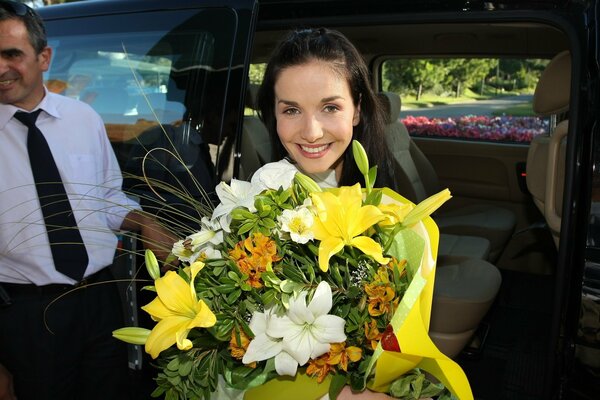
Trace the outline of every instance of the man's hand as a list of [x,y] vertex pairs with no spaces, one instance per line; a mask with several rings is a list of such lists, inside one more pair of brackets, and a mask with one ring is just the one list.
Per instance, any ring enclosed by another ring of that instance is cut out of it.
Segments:
[[14,391],[12,375],[1,363],[0,366],[0,400],[17,400],[17,398]]
[[124,219],[121,229],[138,232],[141,234],[141,239],[146,249],[152,250],[159,260],[164,261],[170,253],[173,245],[178,239],[176,236],[164,227],[151,216],[139,211],[132,211]]

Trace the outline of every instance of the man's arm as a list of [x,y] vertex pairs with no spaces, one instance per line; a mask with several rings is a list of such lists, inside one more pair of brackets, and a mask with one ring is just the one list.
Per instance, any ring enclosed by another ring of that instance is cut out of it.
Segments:
[[1,363],[0,365],[0,400],[15,400],[17,399],[14,392],[13,382],[12,375]]

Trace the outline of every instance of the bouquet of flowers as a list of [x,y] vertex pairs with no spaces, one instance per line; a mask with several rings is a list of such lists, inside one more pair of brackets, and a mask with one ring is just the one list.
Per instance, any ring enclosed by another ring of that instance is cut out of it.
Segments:
[[[378,168],[370,167],[364,150],[358,142],[353,142],[353,154],[367,185],[324,190],[290,164],[275,163],[255,174],[250,182],[233,180],[230,185],[223,182],[215,188],[221,203],[202,222],[202,229],[174,244],[172,252],[182,263],[178,271],[168,271],[162,276],[153,253],[146,252],[146,265],[154,282],[155,300],[142,307],[157,323],[152,330],[129,326],[115,331],[114,336],[129,343],[145,345],[145,349],[156,361],[159,371],[154,396],[169,399],[255,399],[274,398],[283,390],[288,399],[336,398],[345,385],[356,391],[371,390],[388,393],[392,397],[411,399],[434,396],[472,400],[469,384],[461,368],[437,349],[427,334],[433,289],[438,232],[429,215],[451,196],[447,189],[415,206],[390,189],[372,188]],[[422,370],[434,375],[440,383],[429,382]]]

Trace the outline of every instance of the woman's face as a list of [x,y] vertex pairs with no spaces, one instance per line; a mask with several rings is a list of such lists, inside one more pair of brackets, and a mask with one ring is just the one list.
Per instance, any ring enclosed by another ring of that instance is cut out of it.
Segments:
[[328,64],[317,60],[306,63],[286,68],[281,71],[275,83],[275,112],[277,123],[277,132],[282,143],[291,158],[295,160],[300,170],[306,173],[318,173],[335,168],[337,179],[341,176],[342,156],[352,140],[353,127],[359,123],[359,108],[354,105],[348,82]]

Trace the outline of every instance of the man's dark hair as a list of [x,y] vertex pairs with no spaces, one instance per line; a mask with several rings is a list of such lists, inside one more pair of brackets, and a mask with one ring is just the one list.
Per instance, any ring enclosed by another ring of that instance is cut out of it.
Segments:
[[9,19],[21,20],[24,24],[28,33],[30,43],[36,52],[36,54],[40,54],[45,47],[47,47],[47,40],[45,28],[43,21],[39,15],[35,10],[24,4],[13,1],[2,0],[0,3],[0,21],[11,20]]

